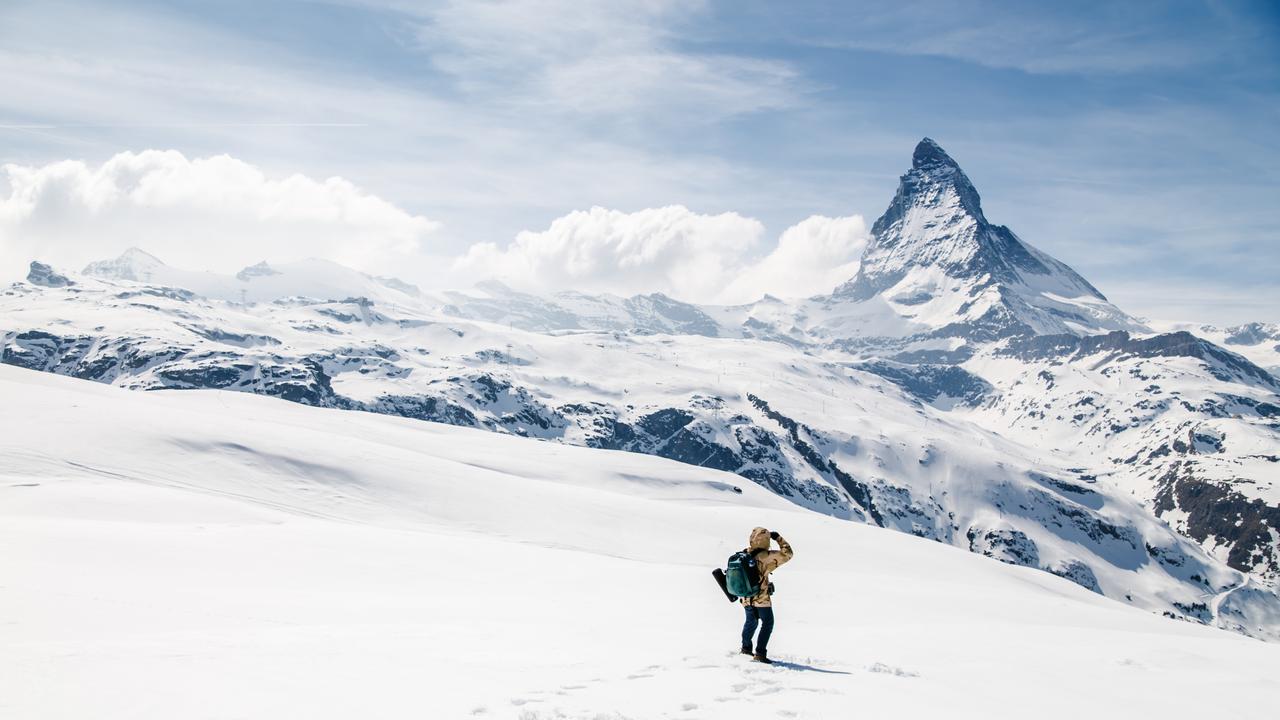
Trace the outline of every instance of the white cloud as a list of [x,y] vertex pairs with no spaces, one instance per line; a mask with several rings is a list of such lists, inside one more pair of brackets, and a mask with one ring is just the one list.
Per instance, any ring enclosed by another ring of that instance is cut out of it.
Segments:
[[768,242],[762,222],[736,213],[700,214],[678,205],[627,213],[598,207],[557,217],[544,231],[522,231],[504,248],[495,243],[476,243],[460,256],[429,255],[427,245],[439,224],[409,212],[338,177],[321,180],[297,174],[276,179],[251,164],[225,155],[190,159],[177,151],[121,153],[96,167],[73,159],[42,166],[6,165],[0,167],[0,278],[21,278],[29,261],[38,259],[72,271],[137,245],[178,268],[232,272],[257,260],[285,261],[309,257],[325,258],[368,272],[397,275],[426,287],[463,286],[490,276],[535,293],[571,289],[627,295],[660,291],[677,298],[700,302],[735,303],[758,299],[761,295],[804,296],[825,292],[853,275],[867,236],[862,217],[811,217],[783,232],[775,244]]
[[229,272],[258,259],[290,260],[305,257],[324,257],[364,270],[387,272],[400,259],[416,256],[438,223],[409,213],[337,177],[320,180],[300,175],[272,179],[255,166],[224,155],[190,160],[179,152],[151,150],[139,153],[120,153],[96,168],[74,160],[36,167],[7,164],[0,171],[0,275],[13,276],[34,258],[77,269],[86,262],[112,256],[131,246],[142,247],[175,265]]
[[542,292],[569,289],[626,295],[657,291],[685,300],[708,303],[736,303],[754,300],[766,293],[786,296],[809,295],[827,291],[853,275],[868,233],[861,217],[831,218],[814,216],[786,230],[772,249],[764,247],[765,228],[759,221],[733,213],[703,216],[679,205],[627,213],[598,207],[558,217],[544,232],[522,232],[504,249],[493,243],[477,244],[454,265],[462,273],[493,276],[519,289]]
[[786,229],[779,238],[777,246],[765,257],[745,268],[721,294],[723,299],[733,302],[755,299],[765,293],[783,297],[806,297],[830,291],[856,274],[869,234],[863,218],[857,215],[845,217],[812,216]]

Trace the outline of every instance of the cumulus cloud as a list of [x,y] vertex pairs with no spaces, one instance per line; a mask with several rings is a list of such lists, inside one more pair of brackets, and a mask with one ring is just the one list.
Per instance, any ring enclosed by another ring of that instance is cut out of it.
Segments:
[[814,215],[788,228],[780,236],[777,245],[769,254],[746,267],[721,293],[721,299],[735,302],[754,299],[765,293],[783,297],[806,297],[830,291],[856,274],[868,239],[868,231],[862,216],[830,217]]
[[815,215],[784,231],[773,248],[766,247],[764,227],[759,221],[733,213],[701,215],[680,205],[627,213],[598,207],[561,216],[542,232],[523,231],[505,248],[493,243],[477,244],[454,264],[458,271],[474,275],[489,275],[524,291],[549,291],[565,289],[623,294],[659,291],[684,300],[708,303],[736,303],[752,301],[767,293],[782,296],[805,296],[826,292],[853,275],[866,242],[867,230],[861,216],[830,218]]
[[76,269],[87,262],[115,255],[132,245],[142,247],[174,265],[230,272],[258,259],[290,260],[305,257],[325,257],[363,270],[386,271],[399,259],[416,254],[439,224],[407,212],[341,178],[315,179],[301,175],[273,179],[255,166],[227,156],[190,159],[176,151],[121,152],[96,168],[79,161],[65,161],[37,167],[8,164],[0,168],[0,271],[5,277],[20,273],[29,260],[38,258]]
[[825,293],[854,274],[868,233],[862,218],[813,216],[789,228],[771,242],[761,221],[735,213],[701,214],[679,205],[626,212],[597,207],[556,218],[545,230],[520,232],[509,244],[478,243],[456,257],[430,256],[425,246],[439,224],[410,213],[339,178],[320,180],[301,175],[273,178],[251,164],[226,156],[190,159],[175,150],[119,154],[97,167],[73,160],[35,167],[10,164],[0,167],[0,277],[7,280],[24,276],[29,260],[39,259],[72,271],[136,245],[178,268],[230,273],[259,260],[284,261],[320,256],[367,272],[396,275],[425,287],[462,286],[491,277],[531,292],[574,290],[628,295],[660,291],[678,299],[708,303],[746,303],[767,294],[791,297]]

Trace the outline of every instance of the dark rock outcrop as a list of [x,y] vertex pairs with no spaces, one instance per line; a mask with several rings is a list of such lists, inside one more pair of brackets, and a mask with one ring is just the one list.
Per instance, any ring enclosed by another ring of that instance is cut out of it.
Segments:
[[58,288],[74,286],[75,282],[64,275],[58,273],[49,265],[32,260],[29,267],[29,272],[26,279],[29,283],[43,287]]
[[1155,501],[1155,511],[1161,515],[1175,510],[1185,514],[1185,533],[1202,544],[1211,539],[1218,545],[1231,547],[1226,560],[1230,566],[1243,572],[1273,574],[1280,565],[1280,551],[1274,541],[1275,532],[1280,531],[1280,505],[1270,505],[1258,498],[1249,498],[1224,483],[1208,482],[1195,477],[1194,466],[1186,461],[1176,462],[1161,479]]

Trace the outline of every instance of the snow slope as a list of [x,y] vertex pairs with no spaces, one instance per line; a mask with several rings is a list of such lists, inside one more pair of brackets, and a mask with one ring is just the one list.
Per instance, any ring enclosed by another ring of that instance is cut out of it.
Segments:
[[[29,718],[424,717],[563,718],[898,717],[1001,718],[1265,717],[1280,688],[1280,647],[1133,610],[1060,579],[923,540],[806,511],[732,475],[646,456],[574,447],[383,416],[319,409],[244,394],[209,391],[144,393],[0,366],[0,392],[9,410],[0,417],[0,609],[7,623],[0,655],[0,716]],[[773,668],[752,664],[734,654],[740,612],[722,599],[707,574],[759,523],[782,531],[797,548],[796,560],[779,571]],[[95,444],[67,441],[93,433]]]

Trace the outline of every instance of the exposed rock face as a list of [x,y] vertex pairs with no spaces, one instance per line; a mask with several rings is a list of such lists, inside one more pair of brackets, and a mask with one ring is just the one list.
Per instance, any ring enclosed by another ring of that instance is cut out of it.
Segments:
[[1277,535],[1280,531],[1280,504],[1269,504],[1260,499],[1246,496],[1226,483],[1205,481],[1196,478],[1193,465],[1176,461],[1162,479],[1155,503],[1155,510],[1161,514],[1176,512],[1182,517],[1182,531],[1202,543],[1228,548],[1227,561],[1234,568],[1263,575],[1274,575],[1276,567],[1280,567],[1280,549],[1277,545]]
[[67,277],[54,271],[52,267],[43,263],[31,261],[26,281],[37,286],[55,288],[68,287],[76,284]]
[[961,367],[950,365],[906,364],[887,361],[874,361],[857,365],[860,369],[880,375],[922,401],[930,403],[944,403],[949,407],[956,404],[975,405],[982,401],[994,388],[986,381]]
[[1018,530],[1007,528],[1000,528],[985,530],[971,528],[967,534],[971,551],[1012,564],[1036,568],[1040,562],[1039,552],[1035,543],[1024,533]]
[[1050,567],[1049,571],[1056,575],[1060,576],[1096,593],[1103,594],[1098,581],[1092,569],[1081,560],[1071,559]]

